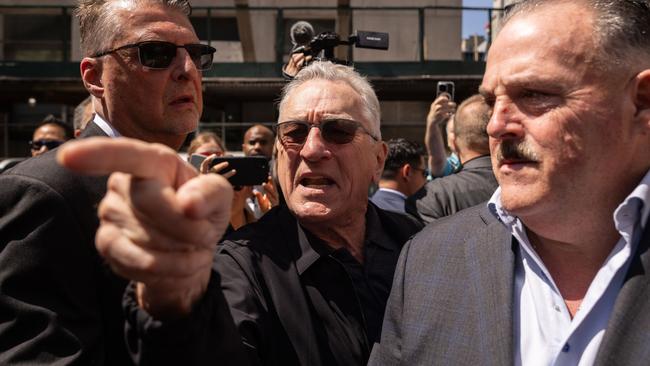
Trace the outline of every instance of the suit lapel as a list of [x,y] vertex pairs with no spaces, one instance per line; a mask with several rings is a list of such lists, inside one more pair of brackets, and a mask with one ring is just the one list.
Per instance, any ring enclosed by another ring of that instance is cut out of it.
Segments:
[[625,360],[638,358],[644,349],[646,354],[650,340],[650,275],[648,271],[650,267],[650,225],[646,224],[646,228],[638,244],[637,250],[633,258],[624,283],[618,295],[602,342],[599,348],[595,365],[626,364]]
[[[472,282],[477,284],[476,295],[477,307],[481,314],[478,318],[478,322],[475,326],[479,333],[476,351],[480,359],[495,365],[505,365],[513,363],[513,350],[512,346],[513,328],[513,312],[512,308],[514,280],[514,240],[506,228],[486,210],[481,211],[481,216],[487,225],[484,230],[472,238],[477,242],[466,246],[472,253],[468,253],[468,258],[476,264],[476,269],[473,273],[474,278]],[[487,334],[491,336],[482,336]]]

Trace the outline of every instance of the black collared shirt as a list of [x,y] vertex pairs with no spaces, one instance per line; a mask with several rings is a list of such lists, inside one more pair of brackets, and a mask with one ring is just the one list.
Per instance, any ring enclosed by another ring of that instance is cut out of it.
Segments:
[[389,295],[395,268],[403,243],[397,242],[383,229],[374,207],[368,210],[366,217],[366,232],[363,250],[364,264],[359,263],[345,248],[333,250],[308,232],[299,227],[298,239],[302,253],[296,264],[301,281],[305,288],[314,315],[313,319],[320,344],[338,352],[332,352],[330,363],[342,365],[366,364],[372,344],[379,341],[385,307]]

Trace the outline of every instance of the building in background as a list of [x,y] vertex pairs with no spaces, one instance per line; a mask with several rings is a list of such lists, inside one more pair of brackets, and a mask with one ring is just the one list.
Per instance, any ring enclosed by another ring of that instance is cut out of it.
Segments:
[[[458,100],[475,93],[484,70],[483,57],[490,39],[479,37],[464,43],[461,36],[462,14],[462,0],[252,0],[192,0],[193,11],[191,19],[202,42],[209,43],[217,49],[215,67],[204,74],[204,113],[199,128],[212,130],[222,136],[229,149],[238,150],[242,134],[252,123],[274,124],[277,115],[275,102],[285,81],[281,78],[281,65],[285,62],[292,47],[288,30],[295,21],[305,20],[311,23],[317,32],[333,30],[345,38],[356,30],[386,32],[390,34],[390,47],[388,51],[357,49],[340,46],[335,49],[337,58],[353,60],[359,70],[369,76],[377,90],[383,112],[382,131],[385,139],[400,137],[422,140],[426,115],[438,80],[456,81],[456,94]],[[78,62],[81,58],[78,25],[72,14],[75,0],[0,0],[0,158],[26,156],[28,152],[27,142],[35,123],[49,112],[71,122],[73,107],[87,96],[80,79]],[[496,13],[486,9],[483,24],[489,23]]]

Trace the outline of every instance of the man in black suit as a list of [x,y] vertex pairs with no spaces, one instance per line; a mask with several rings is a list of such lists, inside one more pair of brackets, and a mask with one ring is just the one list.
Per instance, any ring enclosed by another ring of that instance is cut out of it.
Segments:
[[481,92],[494,110],[488,126],[493,167],[500,186],[487,205],[481,205],[430,224],[408,244],[402,252],[384,322],[381,342],[373,348],[372,365],[647,365],[650,358],[650,22],[650,3],[646,0],[527,0],[512,9],[489,51]]
[[426,223],[451,215],[461,210],[488,200],[498,186],[493,172],[489,154],[489,146],[486,128],[492,111],[481,95],[475,95],[462,102],[458,108],[456,113],[448,123],[453,123],[453,133],[448,136],[450,147],[458,156],[462,164],[462,168],[459,172],[432,180],[414,194],[407,198],[405,205],[406,211]]
[[[56,152],[49,152],[26,162],[0,176],[0,310],[3,319],[0,329],[0,363],[126,365],[130,363],[123,340],[123,320],[121,300],[126,281],[113,274],[96,252],[94,240],[98,225],[97,204],[106,192],[107,177],[86,177],[73,174],[55,163]],[[188,18],[190,7],[188,1],[112,1],[82,0],[76,11],[80,22],[81,46],[84,57],[80,64],[82,80],[92,99],[96,115],[81,136],[126,136],[179,148],[188,133],[196,128],[202,110],[201,75],[199,70],[211,66],[213,49],[200,44]],[[95,162],[100,167],[104,160],[118,159],[131,160],[138,156],[121,157],[105,154]]]

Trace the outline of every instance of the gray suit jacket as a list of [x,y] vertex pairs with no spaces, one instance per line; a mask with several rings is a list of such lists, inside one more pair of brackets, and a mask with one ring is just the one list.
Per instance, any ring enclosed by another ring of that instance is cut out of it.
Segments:
[[[513,365],[513,314],[514,258],[518,245],[503,225],[494,218],[483,204],[429,225],[406,245],[401,254],[383,324],[381,343],[374,346],[369,365]],[[650,228],[646,228],[617,300],[596,360],[596,365],[649,365],[650,354]]]
[[498,185],[492,169],[490,156],[481,156],[466,162],[459,172],[432,180],[416,193],[408,198],[405,203],[405,211],[425,223],[429,223],[440,218],[454,214],[459,211],[471,207],[488,200],[492,196]]

